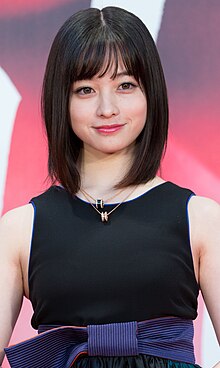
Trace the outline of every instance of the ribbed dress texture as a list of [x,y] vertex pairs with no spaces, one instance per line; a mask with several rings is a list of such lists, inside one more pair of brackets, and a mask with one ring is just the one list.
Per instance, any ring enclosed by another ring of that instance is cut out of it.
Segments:
[[[32,326],[36,329],[41,325],[86,326],[92,324],[105,324],[118,322],[141,321],[172,316],[192,320],[197,317],[197,300],[199,288],[195,277],[190,244],[187,205],[193,193],[170,182],[165,182],[134,199],[121,204],[109,217],[109,222],[103,223],[99,215],[90,204],[70,194],[62,187],[52,186],[47,191],[31,200],[35,211],[29,268],[29,278],[30,298],[33,308]],[[182,362],[178,362],[154,356],[140,355],[123,357],[82,356],[73,365],[78,368],[122,368],[126,367],[149,368],[169,367],[182,368],[193,365]],[[105,205],[104,211],[108,212],[115,207],[116,203]]]

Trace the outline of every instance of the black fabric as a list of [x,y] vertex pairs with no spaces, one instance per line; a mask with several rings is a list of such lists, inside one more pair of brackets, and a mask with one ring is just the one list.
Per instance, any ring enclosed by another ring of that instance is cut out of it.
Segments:
[[[137,198],[122,204],[116,211],[111,214],[108,223],[102,223],[99,215],[90,204],[70,195],[64,188],[54,186],[31,201],[36,209],[29,268],[29,276],[30,298],[34,311],[32,319],[32,327],[37,328],[39,324],[80,325],[133,321],[137,321],[166,316],[176,316],[184,318],[195,319],[197,315],[197,305],[198,287],[195,277],[189,239],[189,229],[187,211],[187,202],[192,194],[190,190],[179,187],[167,181]],[[106,205],[108,212],[116,205]]]
[[173,361],[166,359],[153,356],[141,355],[136,356],[128,357],[95,357],[83,356],[78,358],[74,364],[74,368],[110,368],[114,367],[121,368],[200,368],[200,366],[195,364],[185,363],[181,362]]

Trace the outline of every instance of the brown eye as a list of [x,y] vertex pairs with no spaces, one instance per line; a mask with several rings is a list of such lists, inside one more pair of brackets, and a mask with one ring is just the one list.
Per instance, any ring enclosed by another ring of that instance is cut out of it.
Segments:
[[92,92],[92,88],[88,87],[85,87],[81,88],[80,92],[83,94],[90,94]]
[[132,89],[132,88],[136,87],[133,83],[127,82],[121,84],[119,89],[126,90]]
[[91,87],[85,86],[87,87],[81,87],[77,89],[74,92],[79,95],[88,95],[94,92],[94,91]]

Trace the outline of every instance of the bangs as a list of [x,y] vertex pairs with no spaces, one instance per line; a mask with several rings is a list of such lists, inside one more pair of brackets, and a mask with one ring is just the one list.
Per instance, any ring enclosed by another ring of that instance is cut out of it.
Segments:
[[99,37],[99,39],[94,42],[95,39],[87,41],[83,51],[79,49],[78,53],[79,57],[78,57],[72,62],[71,69],[73,71],[71,77],[71,83],[72,83],[78,80],[91,79],[95,76],[101,77],[105,75],[109,70],[112,70],[111,78],[114,79],[118,73],[118,69],[122,62],[128,75],[132,75],[137,81],[140,81],[140,76],[142,68],[140,64],[140,56],[136,50],[129,43],[122,44],[121,40],[110,40],[103,37]]

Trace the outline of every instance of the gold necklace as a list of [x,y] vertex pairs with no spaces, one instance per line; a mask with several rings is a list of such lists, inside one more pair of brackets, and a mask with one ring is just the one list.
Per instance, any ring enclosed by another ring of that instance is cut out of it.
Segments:
[[[113,213],[130,195],[134,192],[138,185],[136,186],[135,186],[129,194],[119,203],[110,211],[109,212],[105,211],[106,212],[100,212],[94,204],[90,201],[89,197],[91,198],[95,201],[90,195],[85,192],[85,190],[81,189],[80,190],[80,191],[89,202],[94,209],[95,209],[97,213],[99,213],[101,217],[101,221],[103,222],[107,222],[109,218],[109,215]],[[114,197],[116,196],[115,194]]]
[[103,199],[96,199],[94,198],[88,193],[83,189],[79,190],[83,193],[84,197],[85,195],[94,201],[95,203],[96,208],[98,209],[99,205],[102,208],[104,208],[105,202],[106,203],[109,201],[113,199],[123,191],[126,189],[123,188],[113,196],[109,198],[104,201]]

